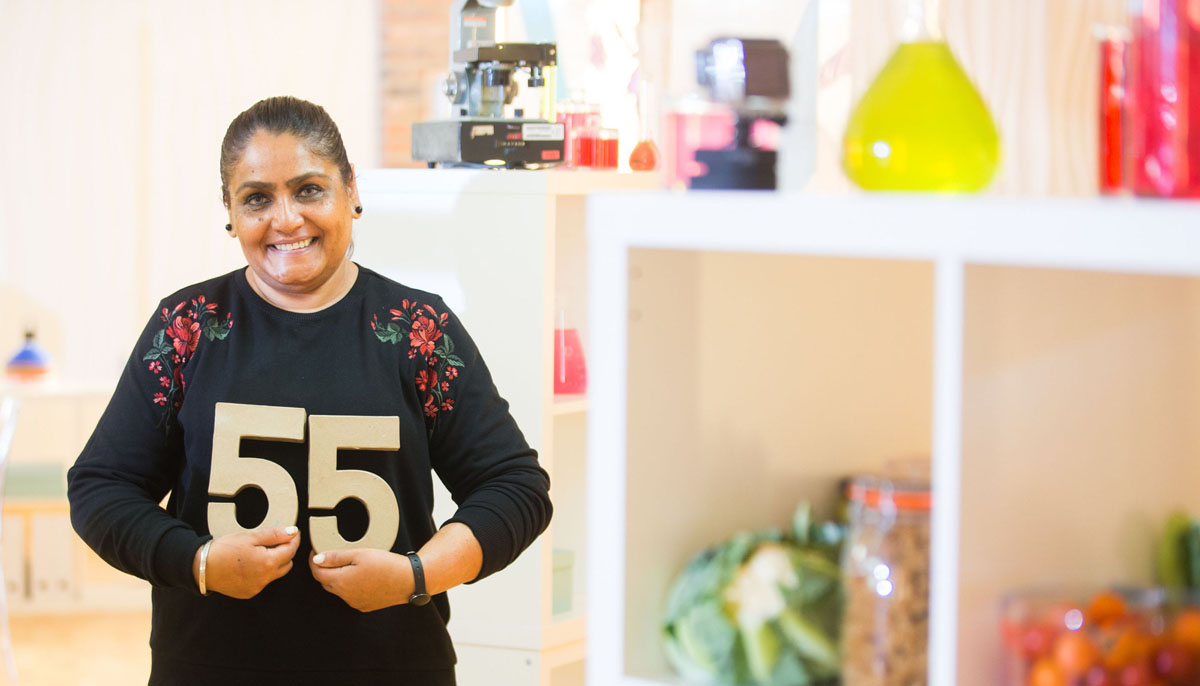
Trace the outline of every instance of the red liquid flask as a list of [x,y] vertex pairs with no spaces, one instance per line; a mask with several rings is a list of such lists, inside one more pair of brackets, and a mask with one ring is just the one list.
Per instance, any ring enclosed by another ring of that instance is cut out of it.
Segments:
[[559,394],[581,394],[586,392],[587,386],[586,368],[580,336],[578,330],[573,328],[557,328],[554,332],[554,393]]
[[658,153],[656,145],[651,140],[642,140],[635,147],[629,158],[629,162],[630,168],[634,171],[652,171],[657,167],[658,161]]

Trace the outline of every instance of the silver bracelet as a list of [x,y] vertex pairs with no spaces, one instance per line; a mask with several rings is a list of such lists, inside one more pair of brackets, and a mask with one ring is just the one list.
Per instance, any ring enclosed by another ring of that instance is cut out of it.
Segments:
[[201,550],[200,557],[198,579],[199,592],[203,596],[207,596],[206,579],[206,569],[207,559],[213,540],[206,541]]

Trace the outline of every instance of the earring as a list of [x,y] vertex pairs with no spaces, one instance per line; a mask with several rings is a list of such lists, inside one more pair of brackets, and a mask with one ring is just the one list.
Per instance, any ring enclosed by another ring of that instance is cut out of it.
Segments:
[[356,207],[354,209],[356,213],[360,214],[364,211],[361,205],[358,206],[354,206]]
[[231,232],[233,227],[232,226],[231,224],[226,224],[225,227],[225,229],[227,232]]

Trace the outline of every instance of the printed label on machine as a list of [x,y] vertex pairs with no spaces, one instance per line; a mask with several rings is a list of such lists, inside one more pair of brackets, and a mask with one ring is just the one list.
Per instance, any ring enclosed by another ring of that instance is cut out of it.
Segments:
[[522,129],[522,133],[524,140],[528,141],[533,140],[540,140],[561,141],[565,139],[565,125],[561,123],[524,123]]

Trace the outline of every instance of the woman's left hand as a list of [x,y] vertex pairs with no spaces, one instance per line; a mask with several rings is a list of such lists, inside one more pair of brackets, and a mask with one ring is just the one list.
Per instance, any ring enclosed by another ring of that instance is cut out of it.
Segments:
[[389,552],[375,549],[345,549],[329,551],[318,555],[310,554],[309,563],[313,576],[325,590],[338,596],[353,608],[364,613],[404,603],[410,594],[403,591],[412,587],[411,567],[406,557]]

